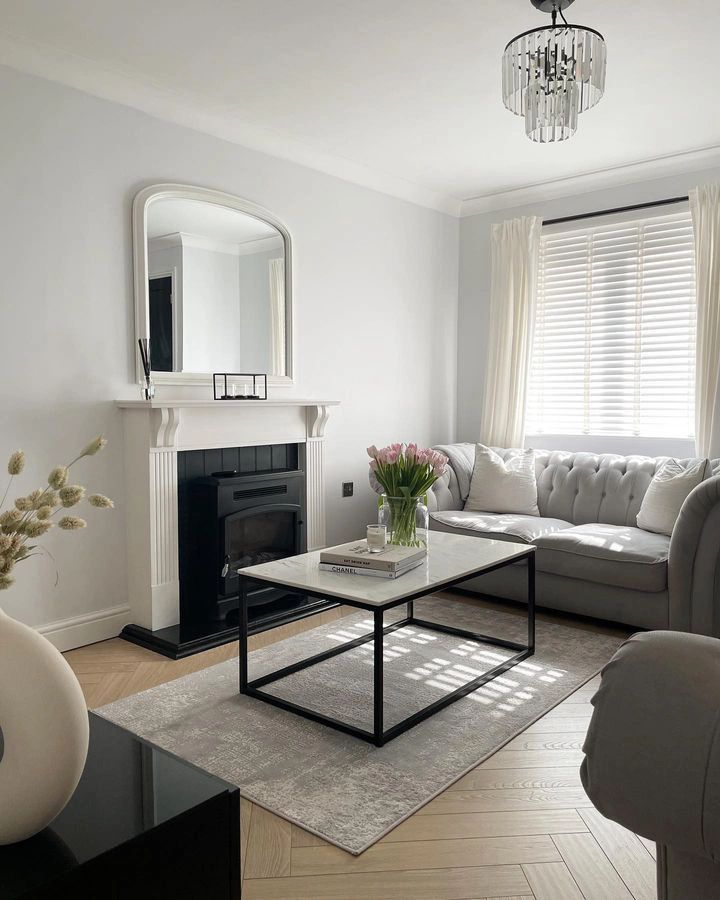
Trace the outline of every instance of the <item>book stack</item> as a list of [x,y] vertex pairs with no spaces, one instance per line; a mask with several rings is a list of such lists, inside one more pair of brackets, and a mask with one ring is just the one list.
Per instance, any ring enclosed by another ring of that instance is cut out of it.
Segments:
[[370,553],[366,541],[362,540],[328,548],[320,552],[319,569],[340,574],[360,575],[384,578],[397,578],[424,563],[428,550],[424,547],[408,547],[389,545],[381,552]]

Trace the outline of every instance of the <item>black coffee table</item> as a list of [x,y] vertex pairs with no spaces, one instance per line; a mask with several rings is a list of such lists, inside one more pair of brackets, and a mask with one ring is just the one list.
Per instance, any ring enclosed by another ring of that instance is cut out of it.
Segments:
[[71,802],[47,829],[25,842],[0,847],[0,900],[154,900],[185,898],[195,900],[236,900],[240,895],[240,833],[239,789],[151,745],[97,715],[90,713],[90,750],[83,775]]
[[[240,692],[312,720],[381,746],[534,654],[535,644],[535,548],[528,545],[431,531],[427,557],[422,565],[394,580],[336,573],[319,570],[320,550],[240,569],[240,620],[239,643]],[[373,614],[373,630],[367,634],[275,671],[253,679],[248,678],[248,625],[247,592],[252,579],[281,588],[292,588],[316,599],[332,599]],[[384,723],[383,637],[404,626],[413,626],[511,650],[512,655],[470,681],[387,729]],[[527,564],[527,643],[521,643],[421,619],[415,615],[414,601],[434,592],[453,587],[485,573],[522,562]],[[368,642],[373,642],[373,730],[366,730],[262,690],[266,686]],[[405,603],[407,612],[401,620],[384,625],[384,612]]]

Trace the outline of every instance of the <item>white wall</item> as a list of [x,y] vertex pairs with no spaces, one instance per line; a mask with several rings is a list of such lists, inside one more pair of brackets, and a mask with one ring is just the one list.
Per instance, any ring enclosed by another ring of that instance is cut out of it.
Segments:
[[[152,239],[148,245],[148,276],[151,278],[168,274],[169,273],[174,273],[180,281],[182,278],[182,246],[178,235],[178,243],[174,246],[167,247],[154,245]],[[172,285],[175,291],[178,285]]]
[[[460,246],[458,361],[458,439],[473,441],[479,438],[487,343],[491,269],[490,258],[490,228],[493,223],[520,216],[537,215],[550,219],[686,195],[692,186],[720,180],[720,169],[683,175],[627,185],[607,190],[579,194],[569,197],[467,217],[461,220]],[[693,441],[599,436],[528,436],[526,444],[539,448],[659,455],[694,455]]]
[[240,275],[237,255],[183,244],[183,370],[188,372],[241,371],[240,349]]
[[[326,462],[329,540],[349,540],[375,515],[374,500],[366,486],[365,445],[404,439],[429,443],[450,440],[455,432],[458,222],[445,215],[172,124],[44,80],[2,68],[0,72],[0,106],[4,139],[0,147],[0,272],[0,457],[21,446],[31,457],[22,489],[41,483],[50,467],[71,457],[90,436],[104,431],[111,443],[103,454],[78,466],[77,478],[117,499],[115,512],[92,511],[86,532],[51,534],[47,541],[61,573],[57,588],[51,560],[29,559],[18,571],[18,583],[0,599],[8,613],[37,626],[73,619],[58,640],[65,647],[119,631],[126,605],[123,495],[134,487],[123,483],[121,417],[113,402],[118,397],[136,397],[132,281],[131,203],[140,187],[166,180],[225,190],[270,209],[286,224],[294,242],[295,313],[297,384],[284,390],[291,395],[341,400],[329,423]],[[356,482],[355,498],[341,499],[343,480]]]
[[283,256],[282,250],[277,248],[262,252],[240,255],[238,259],[240,286],[240,357],[243,371],[271,373],[271,331],[270,276],[269,261]]

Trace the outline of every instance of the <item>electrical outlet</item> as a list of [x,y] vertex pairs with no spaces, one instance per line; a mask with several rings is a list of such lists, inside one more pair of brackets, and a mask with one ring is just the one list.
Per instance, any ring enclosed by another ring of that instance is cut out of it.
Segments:
[[342,482],[342,497],[352,497],[354,490],[354,486],[353,482]]

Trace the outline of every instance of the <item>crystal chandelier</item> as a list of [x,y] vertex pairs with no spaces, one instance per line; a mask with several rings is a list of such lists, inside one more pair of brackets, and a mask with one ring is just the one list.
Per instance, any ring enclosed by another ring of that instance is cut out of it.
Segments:
[[[505,107],[515,114],[524,116],[527,136],[535,142],[549,142],[565,140],[573,135],[577,128],[578,115],[598,103],[604,94],[606,63],[606,46],[603,36],[593,29],[567,23],[563,12],[574,0],[530,0],[537,9],[551,14],[552,25],[522,33],[509,42],[503,54],[502,79],[503,100]],[[559,14],[563,24],[556,23]]]

